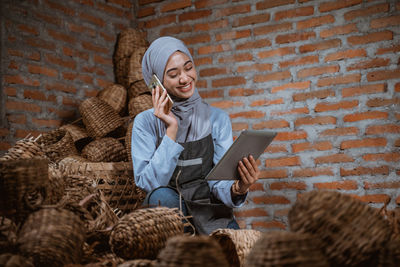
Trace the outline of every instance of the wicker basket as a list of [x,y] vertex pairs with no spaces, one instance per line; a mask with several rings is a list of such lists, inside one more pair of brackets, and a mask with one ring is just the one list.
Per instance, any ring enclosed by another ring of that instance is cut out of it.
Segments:
[[62,159],[58,164],[60,167],[63,166],[64,166],[70,163],[75,163],[90,162],[89,160],[79,155],[70,155],[72,156],[68,156]]
[[82,151],[82,156],[88,159],[93,162],[112,162],[127,161],[127,155],[126,150],[123,144],[116,139],[111,137],[103,137],[105,138],[100,138],[93,141],[86,146]]
[[221,248],[217,242],[212,238],[208,236],[191,236],[182,235],[169,238],[164,249],[162,249],[157,258],[156,266],[165,267],[179,267],[184,266],[188,267],[195,266],[201,267],[206,266],[224,266],[228,267],[229,265]]
[[65,179],[64,175],[60,169],[59,168],[57,164],[48,164],[48,174],[49,180],[48,185],[46,190],[46,194],[47,196],[45,202],[44,200],[44,204],[50,205],[52,204],[56,204],[61,200],[64,195],[65,187]]
[[128,104],[131,99],[143,94],[148,93],[146,94],[151,94],[151,92],[145,82],[144,79],[141,79],[130,84],[130,85],[128,88]]
[[136,28],[128,28],[120,33],[118,37],[114,59],[117,59],[129,57],[134,51],[136,49],[139,47],[144,47],[148,46],[148,43],[146,37],[147,33]]
[[103,137],[111,133],[116,130],[123,125],[124,121],[114,109],[108,104],[102,100],[96,97],[92,97],[85,100],[80,104],[79,108],[82,118],[84,124],[89,135],[94,138],[98,138]]
[[291,229],[299,232],[313,234],[319,237],[322,241],[322,248],[332,265],[337,265],[341,266],[348,265],[355,266],[368,262],[379,250],[385,246],[391,235],[391,229],[388,224],[379,213],[379,211],[348,195],[333,191],[312,191],[304,194],[299,198],[289,212],[288,217]]
[[238,230],[230,229],[217,229],[209,235],[214,238],[218,242],[222,249],[229,263],[229,266],[243,266],[246,257],[250,251],[254,244],[261,236],[262,232],[256,230],[248,229],[242,229]]
[[63,129],[58,128],[54,130],[44,133],[38,138],[38,143],[41,145],[44,152],[50,160],[56,163],[65,157],[72,155],[77,155],[78,153],[70,133]]
[[97,97],[109,104],[118,114],[123,115],[126,110],[127,102],[127,91],[124,86],[123,86],[119,84],[111,84],[102,90],[98,93]]
[[3,253],[5,254],[0,254],[0,266],[9,267],[34,267],[34,264],[28,259],[20,255],[9,253]]
[[143,94],[131,99],[129,102],[128,108],[129,110],[129,115],[132,119],[133,118],[137,115],[143,111],[144,111],[153,107],[152,98],[151,94],[146,94]]
[[0,211],[5,216],[14,219],[16,223],[20,222],[31,212],[37,209],[45,201],[46,195],[46,188],[48,184],[48,160],[35,158],[33,159],[22,159],[16,160],[0,161]]
[[113,252],[117,255],[125,259],[155,259],[160,250],[164,247],[167,239],[176,235],[183,234],[183,230],[184,226],[182,221],[183,217],[177,210],[164,207],[153,208],[139,209],[129,214],[126,214],[114,227],[111,233],[110,240],[110,245]]
[[17,227],[13,221],[9,219],[4,217],[0,217],[0,250],[2,253],[7,252],[13,252],[14,250],[17,237]]
[[66,175],[71,176],[85,177],[88,181],[89,184],[102,191],[107,202],[113,209],[118,209],[124,214],[131,212],[138,208],[144,200],[146,193],[138,187],[136,185],[134,181],[132,164],[128,162],[101,163],[81,162],[71,162],[61,166],[61,168]]
[[80,150],[91,141],[92,138],[90,137],[85,129],[77,125],[69,124],[68,124],[60,127],[61,130],[66,130],[70,135],[76,147]]
[[83,228],[83,224],[79,217],[69,210],[54,208],[45,208],[30,214],[20,230],[17,242],[20,252],[25,256],[32,257],[35,266],[62,266],[69,263],[78,263],[82,254],[82,246],[85,238]]
[[114,59],[114,68],[116,81],[119,85],[120,84],[126,88],[129,88],[128,75],[128,67],[130,58],[129,57],[125,57],[125,58]]
[[263,234],[257,242],[256,242],[245,260],[245,266],[251,267],[286,266],[305,266],[328,267],[329,264],[319,247],[319,240],[315,237],[311,235],[296,232],[282,231],[277,231],[273,232],[268,232]]
[[128,80],[128,84],[130,85],[135,82],[143,79],[142,71],[142,67],[141,62],[142,64],[142,59],[147,49],[147,47],[142,46],[144,47],[139,47],[134,50],[130,57],[128,68],[128,72],[127,76]]
[[39,157],[40,158],[46,158],[46,156],[41,147],[33,137],[28,137],[17,141],[15,145],[9,149],[3,157],[0,157],[0,160],[21,159],[26,159]]
[[155,260],[143,259],[138,259],[134,260],[126,261],[125,262],[117,266],[120,267],[150,267],[157,266]]
[[127,132],[125,136],[125,148],[127,153],[128,161],[132,163],[131,143],[131,142],[133,126],[134,121],[132,120],[129,124],[127,130]]

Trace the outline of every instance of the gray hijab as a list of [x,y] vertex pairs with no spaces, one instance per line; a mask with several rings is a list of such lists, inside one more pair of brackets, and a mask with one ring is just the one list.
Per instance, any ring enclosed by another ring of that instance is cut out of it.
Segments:
[[[202,100],[196,88],[193,95],[187,99],[178,99],[171,94],[171,98],[175,101],[171,111],[176,117],[178,121],[178,125],[177,142],[182,143],[199,140],[207,136],[211,133],[210,112],[210,106]],[[160,37],[151,43],[151,44],[145,53],[142,60],[142,71],[144,79],[147,85],[149,85],[152,75],[156,74],[162,82],[164,77],[164,72],[168,59],[174,52],[179,51],[185,53],[192,61],[194,63],[193,59],[188,49],[181,40],[171,37]],[[158,130],[161,137],[165,135],[166,125],[159,120],[158,121]]]

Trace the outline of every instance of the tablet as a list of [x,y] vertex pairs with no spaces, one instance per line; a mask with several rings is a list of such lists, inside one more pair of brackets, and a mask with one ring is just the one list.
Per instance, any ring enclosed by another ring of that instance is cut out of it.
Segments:
[[219,161],[212,169],[205,178],[207,180],[236,180],[241,178],[237,169],[239,161],[251,154],[256,161],[272,141],[276,135],[276,132],[263,131],[253,130],[244,130],[234,142]]

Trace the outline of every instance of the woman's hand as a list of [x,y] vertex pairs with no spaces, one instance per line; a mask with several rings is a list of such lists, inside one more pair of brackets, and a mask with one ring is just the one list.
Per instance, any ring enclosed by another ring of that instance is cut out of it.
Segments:
[[239,162],[238,167],[238,171],[240,175],[240,180],[235,182],[232,186],[232,192],[236,195],[242,195],[248,192],[249,187],[257,181],[259,177],[260,173],[258,166],[255,160],[252,155],[250,155]]
[[167,129],[166,130],[166,135],[170,137],[171,139],[175,141],[176,140],[176,136],[178,129],[178,123],[176,118],[172,112],[170,111],[167,115],[165,112],[165,107],[168,103],[168,99],[166,90],[164,90],[160,95],[161,89],[158,85],[155,89],[152,89],[152,99],[154,110],[154,115],[160,119],[165,123]]

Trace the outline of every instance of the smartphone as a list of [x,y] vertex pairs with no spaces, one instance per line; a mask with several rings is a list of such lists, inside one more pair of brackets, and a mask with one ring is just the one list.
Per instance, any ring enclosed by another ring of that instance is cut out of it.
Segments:
[[[152,79],[149,85],[149,89],[151,90],[156,88],[157,84],[163,91],[167,91],[166,90],[158,78],[155,74],[153,74]],[[171,98],[167,92],[167,97],[168,101],[164,109],[164,111],[167,115],[169,113],[173,105],[173,102]]]

